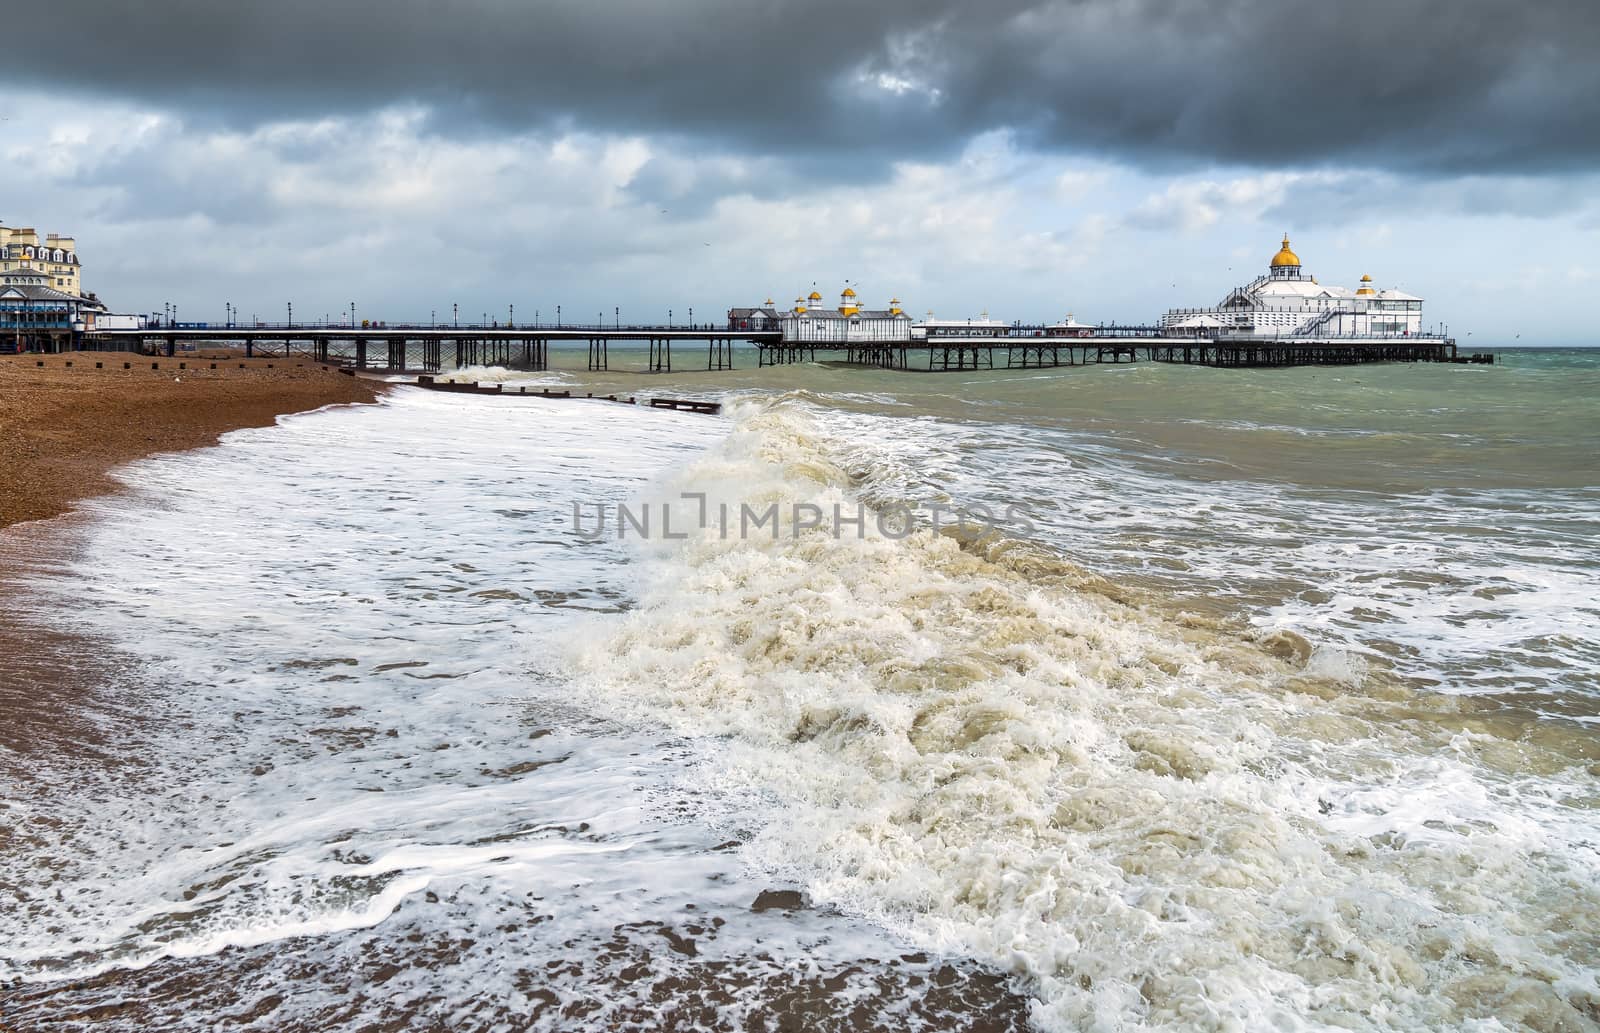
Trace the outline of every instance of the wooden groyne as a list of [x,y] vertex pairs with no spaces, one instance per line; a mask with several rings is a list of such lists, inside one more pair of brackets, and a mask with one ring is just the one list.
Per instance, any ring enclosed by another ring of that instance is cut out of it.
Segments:
[[[518,385],[516,391],[507,391],[504,383],[485,385],[475,382],[440,381],[431,376],[418,376],[413,386],[433,391],[509,397],[555,399],[571,399],[576,396],[569,390],[552,390],[546,386],[530,391],[528,385]],[[646,407],[660,408],[711,415],[721,413],[721,403],[707,401],[664,398],[646,398]],[[615,394],[599,396],[587,392],[582,398],[631,405],[639,404],[636,396],[623,397]]]
[[685,411],[706,414],[715,414],[720,412],[721,407],[720,403],[691,400],[686,400],[662,398],[653,398],[648,401],[651,408],[667,408],[676,411]]

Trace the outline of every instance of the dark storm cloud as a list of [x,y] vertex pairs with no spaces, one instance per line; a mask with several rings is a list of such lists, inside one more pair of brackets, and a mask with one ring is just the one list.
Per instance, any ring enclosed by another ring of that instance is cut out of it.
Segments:
[[71,40],[69,63],[58,46],[13,46],[0,79],[31,88],[121,96],[239,125],[280,117],[345,113],[410,100],[430,106],[440,133],[477,133],[570,125],[589,130],[666,133],[737,151],[774,155],[837,155],[828,171],[839,177],[872,176],[887,158],[946,154],[975,132],[1008,126],[1029,146],[1146,162],[1331,163],[1446,172],[1547,171],[1591,166],[1600,155],[1600,10],[1592,0],[1348,0],[1338,3],[1285,0],[989,0],[980,4],[949,0],[698,0],[521,4],[497,0],[286,0],[275,4],[186,0],[107,4],[102,0],[21,4],[6,17],[9,40]]

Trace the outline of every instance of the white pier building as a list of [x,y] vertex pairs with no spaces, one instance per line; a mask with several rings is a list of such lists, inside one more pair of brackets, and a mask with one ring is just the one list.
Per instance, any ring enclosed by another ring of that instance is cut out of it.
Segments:
[[1012,330],[1011,324],[991,318],[986,310],[977,319],[935,319],[930,311],[928,317],[911,326],[911,338],[916,339],[934,339],[983,337],[996,338],[1007,336]]
[[1235,288],[1215,307],[1171,309],[1160,320],[1162,336],[1286,338],[1404,338],[1420,335],[1422,298],[1393,289],[1376,289],[1370,275],[1364,275],[1357,289],[1322,284],[1304,270],[1286,234],[1266,273],[1245,286]]
[[800,342],[851,342],[902,341],[910,338],[912,320],[902,309],[898,298],[892,299],[885,310],[862,309],[854,288],[846,286],[841,293],[839,306],[835,309],[822,308],[822,295],[814,289],[807,297],[797,297],[792,308],[786,311],[777,309],[769,297],[762,307],[729,309],[728,325],[730,330],[781,330],[786,340]]

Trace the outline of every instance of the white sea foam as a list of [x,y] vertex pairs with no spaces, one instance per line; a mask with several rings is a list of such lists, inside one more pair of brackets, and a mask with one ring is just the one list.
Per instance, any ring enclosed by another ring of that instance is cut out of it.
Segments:
[[[595,705],[668,726],[708,744],[707,787],[770,796],[774,807],[745,853],[750,862],[805,882],[815,895],[942,949],[963,950],[1028,978],[1046,1028],[1581,1028],[1600,1005],[1592,947],[1600,933],[1593,781],[1576,749],[1509,739],[1470,708],[1365,681],[1358,657],[1333,645],[1271,647],[1129,605],[1119,588],[1029,547],[967,545],[925,531],[898,542],[870,532],[866,535],[701,536],[641,546],[642,605],[574,654]],[[697,491],[726,502],[845,504],[916,480],[895,467],[907,433],[825,432],[799,398],[741,409],[729,440],[654,488],[652,498]],[[938,468],[940,456],[919,452],[920,469]]]
[[131,493],[96,501],[72,562],[34,577],[39,619],[83,634],[106,650],[72,707],[110,743],[88,762],[71,752],[0,756],[0,770],[19,777],[5,791],[4,886],[17,897],[0,910],[0,966],[8,1022],[45,1024],[113,1002],[112,1026],[212,1029],[224,1018],[258,1028],[367,1028],[374,1022],[458,1028],[606,1029],[657,1025],[708,1008],[722,1025],[745,1025],[798,982],[836,980],[846,996],[874,985],[864,958],[928,976],[944,962],[899,963],[904,944],[865,925],[818,913],[752,913],[751,900],[773,883],[743,881],[737,856],[719,848],[750,802],[687,782],[698,752],[660,731],[630,729],[576,707],[549,663],[587,615],[626,607],[631,576],[617,547],[572,534],[570,503],[621,500],[655,471],[695,454],[722,435],[722,421],[630,407],[398,392],[377,407],[331,410],[229,435],[219,448],[141,462],[123,472]]
[[532,371],[518,370],[500,366],[483,366],[479,365],[450,370],[439,375],[437,379],[448,382],[459,383],[505,384],[570,388],[575,381],[573,374],[561,370]]

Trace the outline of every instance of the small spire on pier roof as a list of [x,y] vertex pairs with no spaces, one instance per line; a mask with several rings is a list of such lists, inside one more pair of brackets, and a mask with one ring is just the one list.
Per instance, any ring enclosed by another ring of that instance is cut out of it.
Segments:
[[1272,259],[1270,265],[1275,268],[1280,267],[1297,267],[1301,265],[1300,260],[1290,246],[1289,235],[1285,232],[1280,250]]

